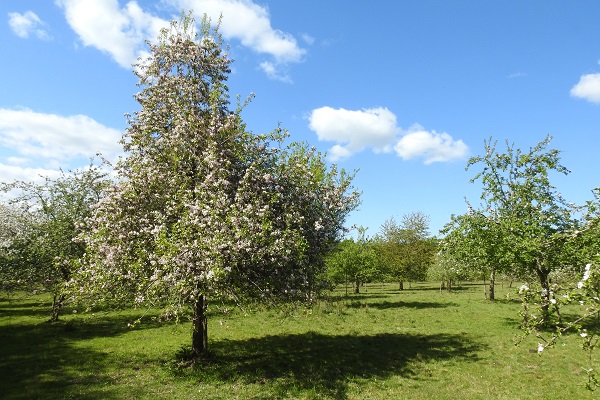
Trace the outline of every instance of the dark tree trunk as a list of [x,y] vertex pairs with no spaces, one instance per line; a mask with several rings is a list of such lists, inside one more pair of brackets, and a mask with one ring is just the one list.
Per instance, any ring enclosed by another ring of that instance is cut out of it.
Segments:
[[55,322],[59,320],[60,311],[62,308],[65,297],[64,295],[60,294],[55,294],[53,298],[52,309],[52,313],[50,321]]
[[538,266],[537,270],[538,278],[539,278],[542,291],[541,292],[541,312],[544,326],[548,321],[549,316],[550,294],[550,286],[548,277],[549,275],[549,271],[542,267]]
[[360,281],[357,280],[355,283],[354,293],[357,294],[361,293],[360,292]]
[[399,284],[399,289],[400,291],[404,290],[404,281],[400,281]]
[[489,299],[492,301],[496,300],[495,299],[495,270],[496,269],[492,268],[490,274],[489,293]]
[[192,346],[192,350],[195,356],[201,356],[207,353],[208,347],[207,321],[206,310],[206,300],[204,295],[201,295],[193,306],[193,323]]
[[[65,298],[65,294],[54,294],[53,298],[52,309],[52,313],[51,317],[50,322],[55,322],[59,320],[59,316],[64,303]],[[60,271],[64,282],[69,282],[70,272],[65,266],[61,266]]]

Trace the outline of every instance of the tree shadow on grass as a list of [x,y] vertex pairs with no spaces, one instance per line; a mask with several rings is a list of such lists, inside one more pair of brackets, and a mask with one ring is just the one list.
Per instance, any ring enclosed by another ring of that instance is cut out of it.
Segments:
[[394,375],[416,380],[430,378],[424,372],[426,363],[436,360],[474,361],[478,359],[477,352],[482,346],[462,336],[444,334],[440,335],[379,334],[371,336],[342,335],[332,336],[309,332],[304,334],[271,336],[239,341],[224,340],[211,345],[216,357],[198,364],[192,374],[197,374],[196,378],[246,384],[268,385],[280,398],[303,397],[309,392],[320,398],[346,399],[349,382],[365,379],[376,378],[384,379]]
[[[75,345],[79,342],[96,337],[114,337],[129,331],[127,324],[136,318],[130,313],[126,315],[105,316],[85,321],[79,319],[47,324],[42,317],[37,323],[18,323],[9,318],[0,320],[0,395],[1,399],[50,399],[63,398],[92,399],[115,399],[120,398],[114,391],[114,379],[107,373],[106,366],[107,353]],[[152,328],[154,324],[145,324],[137,329]]]
[[448,293],[466,291],[473,290],[473,287],[469,284],[462,284],[460,285],[452,286],[450,290],[448,290],[445,288],[440,289],[439,285],[414,287],[407,289],[402,290],[404,291],[399,291],[396,288],[396,292],[403,293],[401,292],[409,290],[416,291],[435,291],[437,292]]
[[373,294],[365,293],[356,294],[352,293],[347,295],[341,294],[343,295],[329,295],[322,298],[323,301],[329,301],[333,302],[338,301],[356,301],[376,299],[385,298],[389,298],[390,296],[386,294],[382,294],[376,293]]
[[39,299],[31,298],[29,299],[13,299],[5,300],[4,303],[0,309],[0,317],[16,318],[23,317],[43,317],[45,316],[49,319],[51,315],[51,301],[40,301]]
[[444,308],[452,306],[459,306],[455,303],[423,302],[425,301],[393,301],[395,302],[383,301],[385,302],[373,303],[352,303],[347,305],[347,307],[352,308],[367,308],[383,309],[402,308],[425,309]]

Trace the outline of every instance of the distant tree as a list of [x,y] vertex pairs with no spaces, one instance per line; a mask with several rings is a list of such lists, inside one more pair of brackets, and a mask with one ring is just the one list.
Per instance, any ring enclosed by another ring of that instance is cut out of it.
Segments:
[[107,185],[107,175],[97,166],[91,164],[88,168],[67,173],[63,172],[57,179],[46,178],[43,184],[20,181],[0,184],[3,192],[11,192],[12,196],[2,208],[0,224],[2,245],[0,249],[3,261],[0,267],[4,289],[27,291],[47,291],[53,294],[51,320],[57,320],[65,298],[62,292],[65,284],[70,278],[76,261],[85,254],[85,245],[75,240],[82,231],[85,220],[91,215],[92,207],[99,202]]
[[37,225],[36,216],[28,211],[28,206],[24,208],[20,207],[16,204],[10,204],[6,203],[0,205],[0,290],[9,293],[20,291],[32,292],[39,290],[40,283],[38,278],[37,268],[31,268],[39,264],[35,259],[35,248],[32,244],[37,236],[34,232]]
[[402,221],[399,225],[393,217],[385,221],[381,228],[379,239],[380,256],[390,277],[398,281],[400,290],[402,290],[406,280],[415,281],[427,279],[427,270],[433,263],[436,252],[436,242],[429,235],[429,217],[419,211],[403,215]]
[[457,282],[469,280],[473,279],[473,270],[465,266],[465,264],[460,260],[456,258],[450,253],[440,250],[436,255],[433,265],[428,269],[427,278],[429,280],[440,281],[440,290],[446,289],[450,292]]
[[446,224],[441,232],[444,236],[441,248],[444,258],[453,260],[460,263],[462,268],[469,271],[472,277],[481,273],[489,276],[489,299],[493,301],[495,297],[495,283],[496,273],[510,271],[514,264],[514,258],[511,251],[507,251],[506,246],[510,246],[504,227],[503,221],[494,210],[475,210],[469,205],[469,213],[457,216],[453,215],[450,223]]
[[326,261],[329,278],[336,283],[344,283],[346,287],[346,294],[348,294],[348,282],[354,284],[354,293],[359,293],[361,285],[378,278],[381,276],[380,262],[372,239],[367,238],[364,229],[359,229],[359,235],[356,241],[351,238],[343,240],[336,248],[329,253]]
[[156,44],[150,44],[150,56],[139,63],[136,70],[141,91],[135,96],[142,109],[131,116],[122,141],[127,156],[116,165],[118,183],[112,187],[96,209],[85,238],[89,250],[70,286],[80,299],[102,303],[162,306],[166,317],[178,318],[190,310],[193,327],[192,350],[197,357],[208,351],[207,306],[209,300],[228,298],[238,301],[273,301],[310,300],[319,289],[316,278],[324,271],[324,256],[340,238],[346,216],[358,203],[358,193],[351,189],[352,175],[327,166],[322,155],[303,144],[284,145],[287,134],[279,129],[272,134],[256,135],[246,131],[240,114],[243,106],[231,111],[226,83],[231,63],[217,29],[211,29],[208,19],[203,20],[198,33],[192,17],[184,16],[180,22],[173,21],[168,29],[163,29]]

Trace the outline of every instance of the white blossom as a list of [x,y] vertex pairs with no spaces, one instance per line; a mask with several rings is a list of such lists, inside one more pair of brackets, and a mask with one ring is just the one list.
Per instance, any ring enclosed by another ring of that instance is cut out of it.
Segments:
[[526,285],[524,284],[519,287],[519,294],[522,294],[528,291],[529,289],[530,288]]

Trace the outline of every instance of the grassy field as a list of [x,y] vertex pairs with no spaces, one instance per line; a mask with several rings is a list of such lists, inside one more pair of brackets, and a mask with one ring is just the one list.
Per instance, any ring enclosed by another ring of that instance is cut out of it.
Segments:
[[513,340],[520,335],[518,313],[520,306],[513,288],[498,286],[496,303],[485,301],[481,285],[467,284],[452,293],[440,292],[434,284],[415,284],[400,293],[395,285],[370,284],[361,294],[344,297],[342,292],[331,300],[321,302],[311,310],[298,309],[291,316],[269,310],[246,314],[238,310],[226,316],[214,315],[209,322],[209,339],[213,357],[193,366],[178,361],[178,357],[191,342],[189,325],[160,324],[147,317],[132,330],[127,325],[142,314],[135,310],[78,315],[67,309],[61,322],[54,324],[45,323],[48,317],[48,305],[43,298],[0,298],[0,399],[387,399],[593,399],[597,393],[586,391],[585,356],[576,337],[569,337],[555,348],[538,355],[536,338],[529,338],[517,347]]

